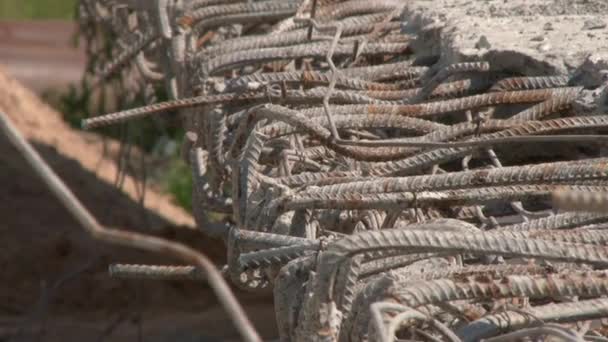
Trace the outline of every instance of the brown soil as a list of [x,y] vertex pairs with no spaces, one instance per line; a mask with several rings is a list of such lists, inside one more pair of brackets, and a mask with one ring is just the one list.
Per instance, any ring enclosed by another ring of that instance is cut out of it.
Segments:
[[[0,264],[3,270],[0,274],[0,340],[39,340],[56,341],[108,340],[115,341],[191,341],[238,340],[237,333],[205,283],[137,281],[113,279],[106,274],[109,263],[172,264],[166,258],[102,244],[91,239],[57,202],[4,137],[0,137],[0,236]],[[61,120],[60,116],[18,83],[0,72],[0,110],[6,113],[74,192],[104,225],[113,227],[147,232],[185,242],[202,251],[220,265],[224,258],[223,243],[205,238],[195,230],[192,218],[189,214],[172,204],[170,198],[151,189],[147,191],[144,207],[140,205],[135,178],[127,177],[122,193],[113,184],[117,170],[115,158],[120,146],[116,141],[107,141],[105,158],[103,139],[97,135],[73,130]],[[238,293],[240,299],[264,338],[275,338],[274,315],[270,298]]]

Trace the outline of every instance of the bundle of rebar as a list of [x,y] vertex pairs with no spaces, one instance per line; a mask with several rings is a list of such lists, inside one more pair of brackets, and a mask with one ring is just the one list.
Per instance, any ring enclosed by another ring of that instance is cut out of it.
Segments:
[[[453,62],[441,55],[421,55],[412,43],[419,37],[401,32],[404,0],[263,0],[80,0],[82,26],[94,25],[111,40],[114,56],[99,68],[97,84],[116,73],[124,73],[145,87],[163,85],[171,99],[84,120],[83,128],[90,129],[152,116],[178,116],[187,131],[182,151],[192,169],[194,215],[202,232],[225,240],[229,261],[224,271],[234,285],[249,291],[274,290],[277,323],[281,341],[407,341],[607,340],[602,318],[608,317],[608,233],[608,160],[606,156],[608,117],[587,96],[603,89],[585,89],[566,75],[529,76],[493,66],[491,60]],[[161,279],[204,279],[203,274],[193,264],[170,267],[147,265],[115,265],[110,269],[113,276]],[[210,212],[227,213],[225,222],[213,222]]]

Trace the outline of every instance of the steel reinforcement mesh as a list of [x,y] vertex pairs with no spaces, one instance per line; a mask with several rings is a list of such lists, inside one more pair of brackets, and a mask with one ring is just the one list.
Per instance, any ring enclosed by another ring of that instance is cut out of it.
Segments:
[[[171,100],[157,103],[153,95],[146,106],[86,119],[82,125],[88,129],[135,120],[145,120],[151,115],[180,117],[186,130],[183,153],[192,170],[194,214],[201,232],[225,239],[229,260],[222,273],[235,285],[249,291],[274,290],[277,323],[282,341],[413,341],[607,340],[601,318],[608,316],[608,276],[604,269],[608,264],[608,166],[604,151],[608,118],[595,100],[606,96],[602,89],[585,89],[568,76],[527,76],[492,66],[492,60],[448,62],[445,56],[419,53],[411,43],[423,37],[401,32],[405,22],[400,17],[407,0],[278,0],[256,1],[221,0],[81,0],[80,7],[81,28],[89,42],[89,53],[97,66],[96,85],[117,74],[145,93],[161,85]],[[158,279],[208,279],[200,266],[111,265],[113,276]],[[244,339],[259,340],[252,329],[240,329]],[[248,320],[224,301],[241,325]],[[218,222],[209,218],[212,212],[224,213],[228,219]],[[101,58],[101,49],[110,47],[111,58]]]

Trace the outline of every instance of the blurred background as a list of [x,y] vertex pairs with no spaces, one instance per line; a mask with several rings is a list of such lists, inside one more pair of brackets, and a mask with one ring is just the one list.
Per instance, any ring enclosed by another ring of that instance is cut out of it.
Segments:
[[[0,62],[4,64],[9,74],[36,91],[40,93],[51,90],[54,86],[66,86],[80,81],[85,67],[85,56],[83,47],[76,48],[75,34],[77,27],[74,21],[76,14],[77,0],[0,0],[0,19],[3,23],[0,27]],[[46,68],[51,65],[54,69]]]
[[[180,138],[183,134],[179,120],[174,118],[158,118],[93,132],[84,132],[79,127],[82,118],[136,106],[153,97],[157,101],[165,98],[161,90],[143,96],[128,91],[118,78],[94,87],[89,80],[94,68],[77,20],[78,0],[0,0],[0,110],[7,114],[51,166],[103,224],[116,228],[138,231],[183,241],[207,254],[220,266],[224,261],[224,247],[221,241],[207,239],[197,232],[191,214],[191,179],[189,170],[179,156]],[[142,263],[171,264],[171,260],[122,248],[105,246],[91,240],[45,188],[18,153],[0,135],[0,248],[0,264],[4,270],[0,274],[0,341],[213,341],[238,340],[237,335],[210,290],[204,283],[134,281],[109,278],[106,267],[112,263]],[[270,295],[263,297],[237,293],[260,332],[267,338],[275,337],[274,315]]]

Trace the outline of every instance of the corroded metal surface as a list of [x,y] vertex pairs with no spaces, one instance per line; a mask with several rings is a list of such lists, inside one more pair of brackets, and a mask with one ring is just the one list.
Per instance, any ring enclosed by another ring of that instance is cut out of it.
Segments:
[[[98,68],[100,81],[118,71],[135,78],[142,88],[162,84],[172,100],[84,120],[85,129],[115,124],[152,115],[181,115],[188,131],[183,151],[194,172],[194,210],[201,232],[225,238],[229,259],[224,271],[236,286],[255,292],[273,287],[281,340],[357,341],[362,340],[505,340],[532,338],[578,340],[605,340],[598,325],[585,323],[608,315],[608,305],[601,297],[608,293],[608,238],[602,229],[608,224],[605,195],[588,196],[608,190],[608,160],[603,156],[608,118],[596,101],[605,98],[604,88],[585,89],[567,76],[527,77],[494,66],[491,60],[442,65],[440,56],[420,58],[408,43],[418,37],[401,33],[399,16],[408,1],[307,1],[121,0],[109,1],[82,0],[81,7],[83,26],[94,24],[102,33],[115,35],[114,57]],[[120,265],[112,269],[121,277],[201,279],[195,269]],[[595,213],[561,213],[552,205],[551,196],[555,191],[560,208],[585,209],[581,204],[592,206]],[[209,212],[229,213],[230,219],[221,224],[210,222]]]

